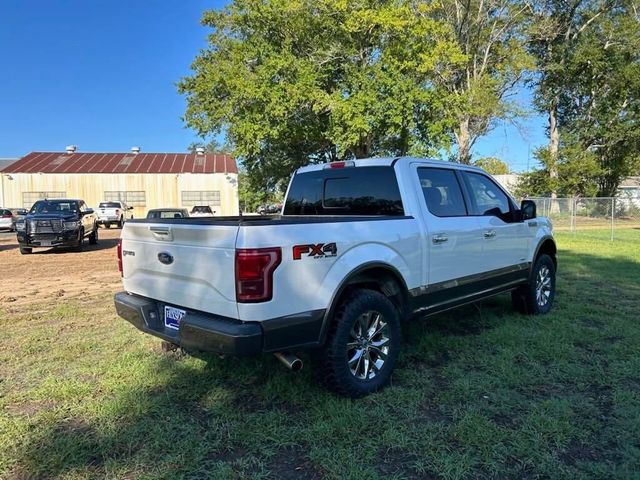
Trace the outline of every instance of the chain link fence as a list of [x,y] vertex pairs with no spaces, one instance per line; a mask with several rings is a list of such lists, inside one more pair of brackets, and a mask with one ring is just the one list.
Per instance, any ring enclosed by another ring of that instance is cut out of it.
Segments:
[[574,233],[606,229],[610,231],[611,240],[615,239],[615,231],[619,229],[632,228],[640,228],[640,197],[622,196],[624,197],[570,198],[529,198],[536,203],[538,215],[550,218],[555,229],[570,231]]

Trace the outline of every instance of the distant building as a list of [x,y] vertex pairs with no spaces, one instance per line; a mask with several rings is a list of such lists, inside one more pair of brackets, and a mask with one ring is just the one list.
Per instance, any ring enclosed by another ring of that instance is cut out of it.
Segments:
[[623,197],[631,197],[636,199],[640,198],[640,176],[631,176],[622,181],[618,189],[618,196]]
[[500,175],[492,175],[501,185],[505,189],[511,194],[514,195],[515,187],[516,189],[520,176],[521,175],[515,174],[504,174]]
[[94,209],[101,201],[121,200],[134,208],[133,213],[134,217],[144,217],[148,209],[167,207],[183,207],[189,209],[195,205],[209,205],[216,215],[238,215],[237,167],[235,160],[228,155],[199,152],[191,154],[179,153],[141,153],[135,146],[130,153],[80,153],[73,147],[67,147],[67,152],[34,152],[6,166],[0,171],[3,206],[30,208],[35,201],[42,198],[82,198]]

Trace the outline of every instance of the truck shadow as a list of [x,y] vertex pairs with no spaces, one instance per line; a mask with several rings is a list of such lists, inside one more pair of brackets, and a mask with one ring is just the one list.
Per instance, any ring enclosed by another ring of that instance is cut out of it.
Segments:
[[[414,432],[437,420],[420,418],[421,412],[415,411],[414,396],[405,392],[419,392],[424,404],[437,404],[440,393],[455,382],[464,381],[465,371],[439,372],[443,379],[434,390],[429,373],[413,376],[411,384],[395,383],[388,393],[357,401],[338,398],[315,385],[310,367],[295,375],[285,372],[272,356],[244,359],[204,356],[206,363],[184,361],[174,354],[163,354],[158,350],[146,355],[157,355],[145,368],[150,382],[119,374],[121,383],[112,395],[102,393],[99,383],[93,385],[93,395],[105,395],[99,414],[85,418],[63,408],[56,423],[41,426],[21,442],[14,474],[15,478],[51,478],[65,475],[118,476],[207,477],[224,476],[243,468],[250,477],[258,467],[280,478],[321,478],[322,470],[310,462],[306,442],[317,442],[330,449],[327,440],[312,440],[339,410],[342,419],[359,418],[364,432],[369,427],[364,419],[371,417],[376,422],[398,422],[397,412],[415,412],[406,417],[411,424],[402,424],[408,433]],[[468,306],[410,324],[402,355],[410,358],[424,355],[429,347],[455,335],[457,341],[449,343],[443,362],[448,363],[465,356],[474,357],[476,345],[485,333],[504,322],[529,321],[511,310],[508,293],[483,302],[478,307]],[[575,321],[567,314],[575,290],[608,288],[624,308],[631,309],[640,295],[640,263],[627,258],[612,258],[562,253],[554,318],[555,323]],[[539,322],[535,328],[552,330],[558,326],[551,322]],[[496,374],[495,383],[508,390],[510,383]],[[465,401],[472,405],[473,399],[462,399],[456,408],[465,411]],[[244,458],[256,455],[262,463],[254,464]],[[600,321],[603,313],[594,309],[593,318]],[[463,342],[465,336],[476,336],[473,342]],[[522,338],[522,346],[526,354],[527,338]],[[126,354],[135,359],[140,352]],[[457,443],[443,447],[460,448]],[[102,243],[115,245],[116,239]],[[370,416],[372,407],[378,413]]]

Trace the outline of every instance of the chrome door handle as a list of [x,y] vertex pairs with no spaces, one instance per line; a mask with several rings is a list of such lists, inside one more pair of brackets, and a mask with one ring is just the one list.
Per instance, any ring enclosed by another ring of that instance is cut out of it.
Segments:
[[492,238],[496,236],[496,234],[495,230],[487,230],[489,231],[485,231],[483,235],[485,239],[489,239]]
[[444,234],[437,234],[439,235],[434,235],[432,238],[432,242],[435,244],[440,244],[444,243],[448,241],[448,236]]

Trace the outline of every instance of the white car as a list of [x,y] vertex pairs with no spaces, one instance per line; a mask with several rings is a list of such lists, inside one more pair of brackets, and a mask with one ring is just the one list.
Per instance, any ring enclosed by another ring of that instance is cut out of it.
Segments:
[[5,229],[10,231],[14,231],[14,218],[10,209],[0,208],[0,229]]
[[401,349],[401,320],[428,315],[509,291],[515,308],[529,314],[544,314],[550,310],[555,296],[556,249],[550,220],[537,216],[534,202],[524,200],[520,206],[489,174],[476,167],[418,158],[377,158],[309,166],[299,169],[291,179],[281,217],[227,217],[205,223],[198,219],[134,220],[126,223],[118,250],[124,290],[114,296],[118,314],[141,330],[187,350],[203,350],[225,354],[250,355],[271,352],[294,370],[303,364],[292,352],[310,348],[326,386],[343,395],[357,398],[387,385]]
[[107,228],[110,228],[112,224],[116,224],[118,228],[122,228],[127,218],[128,212],[134,208],[129,206],[125,203],[120,201],[106,201],[100,203],[96,210],[99,225],[103,225]]

